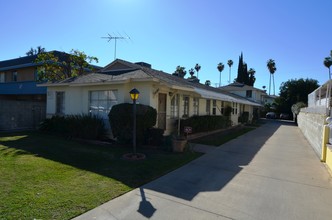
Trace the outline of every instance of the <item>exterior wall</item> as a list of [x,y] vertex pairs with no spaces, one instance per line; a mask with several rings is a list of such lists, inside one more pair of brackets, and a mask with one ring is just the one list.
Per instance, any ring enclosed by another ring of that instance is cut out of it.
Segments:
[[5,130],[30,129],[37,128],[40,122],[44,120],[45,118],[46,105],[45,102],[39,101],[34,101],[26,100],[28,101],[6,100],[0,100],[0,131]]
[[17,72],[17,82],[22,81],[34,81],[35,79],[35,72],[36,68],[34,67],[26,67],[28,68],[15,69],[8,71],[3,72],[1,73],[5,73],[5,82],[13,82],[12,77],[12,72]]
[[298,125],[302,132],[313,148],[319,157],[321,157],[322,148],[323,134],[323,129],[325,122],[325,120],[327,116],[324,114],[315,113],[309,112],[305,112],[302,108],[297,118],[298,124]]

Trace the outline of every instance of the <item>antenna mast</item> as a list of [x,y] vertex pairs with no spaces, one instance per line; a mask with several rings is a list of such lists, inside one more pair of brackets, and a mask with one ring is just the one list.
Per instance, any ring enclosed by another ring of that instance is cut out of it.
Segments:
[[119,34],[121,36],[116,36],[108,34],[108,35],[107,37],[103,37],[101,38],[108,39],[108,43],[109,42],[112,40],[116,41],[115,42],[114,55],[114,61],[116,58],[116,50],[117,40],[120,39],[130,39],[130,38],[127,34],[127,37],[124,37]]

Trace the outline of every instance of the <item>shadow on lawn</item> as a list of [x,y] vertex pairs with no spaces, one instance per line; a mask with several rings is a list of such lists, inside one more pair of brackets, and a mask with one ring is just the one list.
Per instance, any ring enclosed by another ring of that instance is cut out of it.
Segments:
[[[123,148],[108,146],[81,144],[74,141],[69,142],[66,140],[52,136],[38,135],[38,133],[31,133],[25,137],[17,140],[7,141],[1,143],[10,148],[1,150],[8,151],[11,155],[20,154],[27,152],[31,154],[102,175],[115,179],[131,187],[137,187],[151,180],[151,176],[156,176],[160,175],[160,171],[156,170],[157,164],[163,163],[161,157],[155,155],[150,157],[149,154],[161,154],[159,155],[171,154],[166,152],[146,151],[147,157],[150,159],[139,161],[127,161],[122,159],[122,154],[131,152],[131,148]],[[281,125],[295,126],[291,123],[271,120],[255,130],[248,133],[221,146],[221,148],[203,156],[180,168],[154,181],[144,185],[144,189],[148,189],[164,193],[187,200],[192,200],[198,193],[206,191],[218,191],[224,187],[229,182],[242,170],[242,166],[247,166],[264,144]],[[143,192],[141,189],[142,199],[142,204],[139,210],[145,216],[153,215],[154,209],[152,205],[147,203]],[[183,154],[177,154],[180,158]],[[5,133],[0,136],[6,136]]]

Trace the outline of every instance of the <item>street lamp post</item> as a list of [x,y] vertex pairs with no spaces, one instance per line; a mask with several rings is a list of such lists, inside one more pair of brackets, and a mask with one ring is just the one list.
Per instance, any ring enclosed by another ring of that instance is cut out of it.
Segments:
[[138,99],[139,95],[139,91],[135,88],[133,89],[129,92],[132,100],[133,100],[133,154],[136,155],[136,100]]

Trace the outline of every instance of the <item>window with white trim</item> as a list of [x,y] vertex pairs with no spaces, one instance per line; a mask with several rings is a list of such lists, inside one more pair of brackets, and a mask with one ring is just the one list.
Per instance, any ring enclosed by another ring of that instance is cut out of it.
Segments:
[[211,100],[206,100],[206,115],[210,115],[211,105]]
[[215,100],[213,100],[212,105],[212,115],[216,115],[217,105],[217,101]]
[[179,95],[177,94],[173,96],[171,100],[171,118],[178,118],[178,113],[179,99]]
[[221,114],[224,115],[224,110],[225,106],[224,105],[224,101],[221,101]]
[[185,118],[189,117],[189,96],[183,96],[183,116],[181,116]]
[[238,103],[233,102],[232,105],[233,106],[232,109],[232,114],[236,114],[234,115],[238,114]]
[[55,113],[58,115],[64,115],[65,113],[65,92],[61,91],[57,91],[56,94],[56,109]]
[[193,98],[193,114],[195,115],[199,115],[199,98]]

